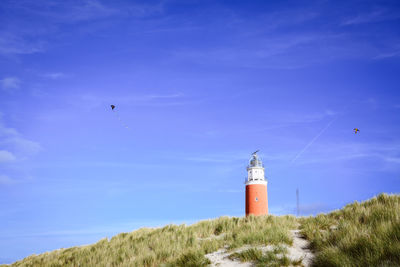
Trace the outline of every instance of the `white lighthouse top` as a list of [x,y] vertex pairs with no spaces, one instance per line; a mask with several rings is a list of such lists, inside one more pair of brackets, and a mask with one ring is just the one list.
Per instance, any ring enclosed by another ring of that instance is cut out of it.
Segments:
[[261,160],[257,154],[258,150],[252,154],[252,156],[249,161],[249,165],[247,167],[248,176],[245,182],[246,185],[253,184],[267,184],[267,182],[265,179],[264,170],[264,166]]
[[249,161],[249,165],[248,168],[255,167],[264,167],[262,162],[261,160],[256,153],[258,152],[254,152],[252,155],[252,157]]

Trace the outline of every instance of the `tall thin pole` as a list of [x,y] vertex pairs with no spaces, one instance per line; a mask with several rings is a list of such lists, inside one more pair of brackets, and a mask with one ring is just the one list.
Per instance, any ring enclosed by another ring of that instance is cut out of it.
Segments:
[[297,205],[297,215],[298,217],[300,213],[299,208],[299,190],[297,187],[296,191],[296,195]]

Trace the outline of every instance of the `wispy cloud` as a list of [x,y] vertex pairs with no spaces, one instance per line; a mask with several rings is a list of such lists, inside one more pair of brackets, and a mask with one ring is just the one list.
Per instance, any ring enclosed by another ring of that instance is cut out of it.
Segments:
[[23,19],[17,20],[15,14],[13,19],[9,19],[8,27],[3,28],[0,32],[0,54],[5,56],[31,54],[45,52],[49,44],[49,34],[54,35],[59,33],[62,25],[86,21],[90,21],[102,19],[118,14],[118,10],[107,6],[101,2],[96,0],[85,0],[83,1],[71,1],[74,3],[62,1],[20,1],[4,4],[3,8],[12,10],[12,13],[28,14],[33,17],[28,23]]
[[45,43],[42,41],[35,41],[29,40],[23,36],[15,33],[1,32],[0,39],[0,54],[5,55],[10,55],[17,54],[15,55],[24,54],[31,54],[36,53],[43,52],[45,48]]
[[267,29],[275,29],[281,27],[285,27],[289,25],[294,25],[303,24],[307,22],[311,21],[321,16],[320,12],[313,10],[305,8],[299,8],[301,9],[285,10],[272,12],[268,14],[264,15],[263,20]]
[[0,174],[0,185],[8,185],[15,184],[17,181],[9,177],[10,176]]
[[396,51],[390,52],[386,52],[378,55],[373,58],[374,59],[385,59],[389,58],[398,57],[400,56],[400,50],[398,50]]
[[64,73],[60,72],[49,72],[51,73],[46,73],[39,75],[41,76],[45,78],[46,78],[50,79],[55,80],[67,77],[68,75]]
[[340,24],[345,25],[350,25],[367,23],[374,22],[380,19],[382,19],[383,15],[383,10],[374,10],[374,11],[367,13],[360,14],[356,16],[349,18],[346,19]]
[[[174,60],[185,61],[191,61],[198,64],[211,65],[231,66],[262,69],[296,69],[344,58],[355,58],[366,57],[371,58],[371,56],[376,49],[373,44],[362,45],[360,50],[361,40],[357,40],[354,36],[344,32],[340,33],[305,32],[303,30],[295,34],[269,33],[267,38],[262,34],[245,39],[240,42],[233,42],[226,46],[220,47],[198,47],[182,48],[178,50],[171,51],[171,55]],[[310,53],[312,53],[313,57],[309,57]]]
[[25,138],[20,135],[16,136],[10,137],[4,139],[0,141],[3,145],[7,145],[13,148],[20,153],[27,156],[30,155],[35,154],[41,150],[42,149],[41,145],[37,142],[29,140]]
[[20,88],[21,80],[16,77],[8,77],[1,79],[0,82],[1,87],[4,91],[11,92],[18,90]]
[[[229,46],[221,48],[200,48],[198,49],[188,48],[172,51],[173,58],[186,61],[190,60],[202,64],[212,64],[236,66],[255,68],[293,68],[304,67],[303,63],[294,64],[294,60],[289,63],[287,57],[285,60],[282,56],[286,55],[305,45],[316,42],[316,40],[322,38],[322,36],[313,34],[302,34],[300,35],[289,35],[291,36],[274,35],[267,39],[254,36],[251,40],[247,40],[238,44],[232,44]],[[281,63],[277,62],[279,57]]]
[[75,3],[61,1],[59,2],[52,1],[30,2],[23,1],[14,4],[13,8],[17,10],[22,10],[43,19],[44,18],[51,20],[54,23],[71,23],[90,20],[102,18],[117,14],[118,10],[110,7],[97,0],[85,0],[83,1],[71,1]]
[[6,150],[0,150],[0,163],[4,163],[11,162],[16,160],[16,158],[14,154]]
[[[375,170],[393,168],[397,169],[400,168],[400,157],[399,153],[400,149],[400,143],[396,142],[392,142],[388,143],[323,143],[314,146],[311,152],[308,152],[308,155],[299,159],[296,164],[301,164],[301,165],[325,162],[342,161],[346,161],[360,159],[378,159],[380,160],[376,163],[382,167],[374,166]],[[383,165],[379,163],[384,163]]]
[[346,19],[342,21],[341,25],[345,26],[350,25],[354,25],[368,23],[372,23],[381,21],[385,21],[399,19],[400,15],[389,10],[381,8],[377,8],[368,12],[361,13],[355,16]]
[[373,97],[370,97],[368,98],[362,102],[365,103],[371,107],[373,109],[377,109],[379,105],[378,106],[378,102],[377,99]]
[[75,105],[77,102],[80,107],[84,106],[88,109],[92,109],[104,105],[108,105],[112,104],[116,105],[117,110],[126,104],[138,106],[154,107],[177,106],[193,103],[193,100],[188,99],[183,93],[177,92],[179,93],[173,92],[175,93],[168,93],[162,94],[158,93],[142,94],[132,94],[121,96],[110,95],[88,94],[81,95],[77,100],[74,96],[72,103]]
[[153,94],[143,96],[144,99],[148,98],[149,99],[159,99],[172,98],[176,98],[183,97],[183,94],[181,93],[176,93],[174,94],[167,94],[163,95],[161,94],[157,94],[151,95]]
[[181,157],[183,160],[197,162],[219,163],[231,163],[237,161],[242,161],[248,159],[250,153],[246,152],[225,152],[227,153],[214,154],[192,155],[182,155]]
[[2,112],[0,115],[0,147],[5,148],[0,151],[0,162],[2,166],[0,176],[0,185],[12,185],[20,183],[31,179],[31,177],[27,172],[26,174],[23,169],[19,164],[17,170],[15,167],[15,163],[20,163],[28,158],[33,155],[37,153],[42,149],[41,145],[37,142],[30,140],[25,137],[14,128],[11,128],[4,125]]
[[42,149],[41,145],[37,142],[30,140],[26,138],[14,128],[12,128],[5,126],[1,119],[0,115],[0,146],[7,148],[7,152],[2,152],[4,157],[8,156],[9,160],[12,157],[8,152],[13,155],[14,159],[19,157],[24,158],[33,155],[37,153]]
[[312,112],[303,113],[305,112],[299,112],[291,111],[293,112],[283,111],[278,111],[277,113],[268,115],[272,118],[278,118],[279,121],[281,121],[292,124],[303,124],[317,122],[327,119],[331,118],[338,114],[338,112],[328,109],[324,110],[323,110]]
[[216,192],[221,193],[244,193],[244,189],[219,189],[221,190],[217,190]]

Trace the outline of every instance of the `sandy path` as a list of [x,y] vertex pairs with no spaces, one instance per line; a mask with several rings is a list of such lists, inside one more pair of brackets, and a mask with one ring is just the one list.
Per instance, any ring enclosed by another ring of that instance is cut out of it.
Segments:
[[233,252],[226,252],[226,249],[221,249],[217,251],[206,255],[205,255],[211,262],[210,266],[215,267],[213,266],[224,267],[248,267],[252,266],[252,264],[248,262],[241,262],[236,260],[232,260],[227,257],[234,252],[238,252],[240,250],[237,250]]
[[288,255],[287,256],[292,260],[297,260],[301,258],[303,258],[302,263],[304,267],[311,266],[312,258],[313,260],[314,255],[310,249],[308,248],[310,243],[300,235],[300,230],[291,230],[292,235],[293,239],[293,246],[291,247],[287,247],[288,251]]
[[[302,259],[302,263],[304,267],[310,266],[314,256],[312,252],[308,249],[309,245],[309,242],[301,236],[299,230],[291,230],[292,235],[293,239],[293,247],[285,246],[288,250],[287,256],[292,260],[297,260]],[[205,255],[211,262],[210,266],[227,267],[249,267],[254,265],[249,262],[241,262],[236,260],[232,260],[227,257],[233,253],[242,251],[251,248],[251,246],[246,246],[227,253],[226,249],[221,249],[215,252]],[[265,251],[268,250],[272,250],[274,246],[264,246],[260,247],[258,246],[254,247]]]

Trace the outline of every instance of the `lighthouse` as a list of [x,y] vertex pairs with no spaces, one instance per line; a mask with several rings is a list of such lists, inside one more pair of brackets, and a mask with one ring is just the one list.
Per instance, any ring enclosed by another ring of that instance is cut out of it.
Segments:
[[245,180],[246,192],[246,204],[245,208],[246,216],[251,214],[256,215],[267,215],[268,213],[267,185],[267,182],[265,178],[264,168],[263,164],[261,160],[258,156],[257,151],[253,153],[251,158],[247,167],[247,172],[248,174],[246,182]]

